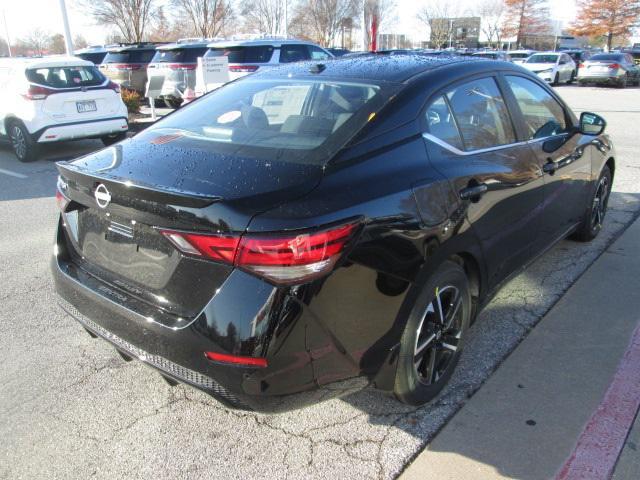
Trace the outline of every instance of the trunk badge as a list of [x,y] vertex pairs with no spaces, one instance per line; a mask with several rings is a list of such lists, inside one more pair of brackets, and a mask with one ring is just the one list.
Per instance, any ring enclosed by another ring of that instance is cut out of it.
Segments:
[[94,193],[94,196],[96,200],[97,205],[101,208],[106,208],[109,204],[111,200],[111,195],[104,184],[99,184]]

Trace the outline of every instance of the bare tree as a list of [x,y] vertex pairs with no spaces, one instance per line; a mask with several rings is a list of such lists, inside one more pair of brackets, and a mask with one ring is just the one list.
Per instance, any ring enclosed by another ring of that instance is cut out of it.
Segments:
[[330,46],[341,30],[344,20],[348,18],[352,18],[361,13],[360,4],[360,0],[301,0],[297,6],[292,23],[292,31],[299,36],[311,39],[324,46]]
[[48,52],[52,54],[62,54],[66,52],[66,45],[64,36],[60,33],[56,33],[50,37],[47,47]]
[[39,28],[36,28],[30,32],[27,36],[22,39],[19,43],[22,43],[27,50],[36,55],[43,55],[46,51],[50,43],[51,39],[49,33]]
[[450,19],[458,14],[458,5],[455,1],[449,0],[431,0],[418,12],[418,18],[430,29],[430,43],[432,47],[439,48],[446,44],[453,32]]
[[123,40],[129,42],[142,42],[145,38],[145,32],[156,12],[156,0],[79,0],[79,4],[90,12],[98,24],[102,25],[115,26],[120,32]]
[[79,34],[74,37],[73,44],[75,48],[80,49],[88,47],[88,43],[84,36],[83,36]]
[[242,2],[242,7],[241,14],[244,18],[244,25],[247,30],[263,34],[272,35],[281,34],[284,30],[284,12],[286,0],[250,0]]
[[486,38],[488,43],[491,47],[495,46],[499,47],[503,36],[503,13],[505,9],[505,4],[504,0],[480,0],[480,1],[473,10],[474,14],[481,18],[481,29]]
[[173,5],[181,11],[191,25],[195,35],[205,38],[211,38],[220,35],[223,31],[227,22],[230,21],[233,15],[233,10],[230,2],[223,0],[172,0]]
[[365,0],[364,5],[365,10],[364,12],[365,28],[367,43],[365,50],[370,50],[372,41],[371,36],[371,28],[373,16],[376,17],[379,31],[393,23],[397,18],[396,9],[397,5],[395,0]]

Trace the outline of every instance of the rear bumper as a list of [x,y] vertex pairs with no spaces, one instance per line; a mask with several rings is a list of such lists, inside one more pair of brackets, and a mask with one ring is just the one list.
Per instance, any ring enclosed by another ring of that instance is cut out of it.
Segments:
[[577,79],[579,82],[600,83],[617,83],[621,81],[622,77],[623,76],[617,75],[602,74],[604,75],[578,75]]
[[[281,327],[276,334],[264,324],[264,335],[246,336],[248,330],[260,330],[253,321],[278,322],[282,314],[281,305],[272,303],[278,295],[276,287],[258,290],[252,282],[262,282],[242,272],[230,275],[202,312],[193,319],[184,319],[185,327],[170,327],[157,321],[146,311],[144,316],[133,307],[133,301],[127,302],[126,293],[97,279],[72,262],[66,250],[67,241],[64,229],[59,228],[55,254],[52,259],[51,267],[60,306],[86,329],[109,342],[120,351],[139,360],[170,378],[202,390],[232,408],[269,412],[286,411],[359,390],[368,385],[368,380],[360,377],[326,384],[319,388],[313,374],[312,357],[305,346],[307,326],[304,314],[293,315],[296,311],[293,298],[282,298],[288,308],[285,328]],[[240,344],[256,352],[264,350],[269,363],[267,368],[240,367],[213,363],[205,358],[204,351],[238,354],[248,354],[237,349]],[[231,323],[235,324],[233,334],[228,334]],[[244,322],[243,315],[250,321]]]
[[47,126],[40,129],[32,134],[34,140],[40,143],[44,143],[96,137],[124,132],[128,131],[128,123],[126,117],[115,117],[117,118],[100,119],[56,125]]

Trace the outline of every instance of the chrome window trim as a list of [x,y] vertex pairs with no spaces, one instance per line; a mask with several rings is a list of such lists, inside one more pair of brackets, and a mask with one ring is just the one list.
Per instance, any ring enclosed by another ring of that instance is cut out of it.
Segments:
[[539,138],[502,145],[481,149],[466,151],[461,150],[454,146],[427,132],[422,133],[423,138],[445,149],[458,156],[467,156],[488,153],[518,146],[529,145],[541,142],[547,141],[547,140],[559,137],[568,136],[568,133],[564,133],[556,135]]

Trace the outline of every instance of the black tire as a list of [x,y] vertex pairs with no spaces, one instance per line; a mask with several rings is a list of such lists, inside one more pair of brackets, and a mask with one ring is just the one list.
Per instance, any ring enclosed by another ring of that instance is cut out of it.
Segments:
[[576,70],[572,71],[571,75],[567,83],[570,85],[571,84],[573,84],[576,78]]
[[588,84],[586,81],[578,81],[578,85],[581,87],[585,87],[589,85]]
[[556,74],[552,83],[553,86],[558,86],[559,84],[559,73],[556,73]]
[[[402,336],[394,387],[394,394],[399,401],[412,405],[422,405],[435,398],[449,380],[459,359],[472,314],[472,301],[467,277],[462,267],[452,261],[445,261],[425,283],[412,309]],[[445,312],[445,321],[442,321],[441,311]],[[438,305],[438,297],[442,306],[440,311]]]
[[102,143],[106,146],[110,146],[125,139],[127,135],[126,132],[120,132],[118,133],[101,137],[101,139]]
[[183,101],[182,99],[170,98],[164,98],[163,100],[167,108],[176,109],[177,109],[182,105]]
[[606,212],[612,184],[612,175],[608,166],[605,166],[593,188],[582,222],[571,238],[577,241],[588,242],[596,238],[601,230]]
[[8,123],[7,131],[10,142],[14,152],[19,161],[24,162],[31,162],[37,160],[39,148],[37,142],[35,142],[22,122],[14,120]]
[[619,81],[617,85],[618,88],[623,89],[627,87],[628,81],[628,76],[626,73]]

